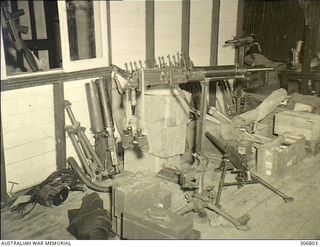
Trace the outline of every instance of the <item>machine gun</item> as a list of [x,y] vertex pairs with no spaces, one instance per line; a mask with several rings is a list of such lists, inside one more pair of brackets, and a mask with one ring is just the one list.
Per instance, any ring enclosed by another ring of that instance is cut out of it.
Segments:
[[[225,45],[233,45],[236,50],[236,63],[240,66],[245,66],[245,56],[249,49],[254,46],[256,45],[258,48],[260,52],[261,50],[260,45],[257,39],[254,34],[252,34],[245,36],[241,36],[235,37],[231,40],[229,40],[225,41]],[[241,80],[237,80],[234,85],[235,91],[236,111],[237,115],[240,114],[243,107],[245,98],[242,96],[244,95],[243,88],[243,79]]]
[[[195,155],[194,153],[195,160],[192,166],[180,172],[179,173],[179,183],[183,189],[193,189],[195,192],[191,198],[189,198],[187,206],[178,212],[184,214],[190,211],[195,211],[201,214],[207,209],[211,210],[220,215],[232,223],[237,229],[244,230],[248,230],[247,222],[250,218],[246,215],[238,219],[236,219],[215,205],[210,194],[213,191],[208,191],[204,187],[203,183],[205,170],[208,162],[203,153],[203,146],[205,126],[205,120],[207,112],[207,104],[206,99],[209,88],[209,80],[217,80],[241,78],[245,78],[249,72],[273,70],[271,68],[252,68],[240,67],[236,65],[212,66],[203,66],[195,67],[190,59],[186,60],[182,55],[181,59],[178,53],[177,60],[174,55],[172,61],[168,55],[168,66],[163,57],[159,59],[159,65],[155,64],[154,68],[139,68],[134,69],[131,65],[131,71],[121,69],[114,65],[114,70],[125,79],[127,80],[127,87],[135,88],[138,93],[143,95],[146,88],[153,86],[161,86],[175,88],[180,95],[182,92],[181,88],[179,91],[179,84],[191,82],[200,82],[201,87],[200,110],[200,115],[193,109],[197,119],[196,128]],[[184,95],[180,96],[188,103]]]
[[[159,64],[155,63],[155,67],[151,68],[138,68],[136,65],[134,69],[132,64],[138,64],[130,62],[130,71],[126,64],[126,71],[114,65],[113,66],[115,72],[127,80],[127,87],[136,89],[138,95],[142,95],[147,88],[153,86],[165,86],[175,88],[180,95],[182,91],[179,87],[180,84],[191,82],[200,82],[201,87],[200,114],[196,114],[197,122],[196,128],[195,157],[198,164],[193,165],[188,171],[182,173],[182,187],[190,189],[192,187],[201,191],[202,188],[199,189],[200,180],[198,174],[203,172],[202,169],[198,169],[205,159],[202,159],[202,150],[205,126],[204,127],[207,110],[207,106],[206,97],[208,92],[210,80],[219,80],[228,79],[245,78],[250,72],[261,71],[269,71],[274,69],[267,67],[252,68],[240,67],[236,65],[210,66],[194,66],[190,58],[186,59],[183,55],[177,54],[177,59],[173,54],[172,59],[168,54],[168,64],[163,57],[159,57]],[[187,101],[183,94],[180,96]]]
[[250,72],[263,71],[268,71],[273,70],[273,68],[265,67],[256,67],[252,68],[240,67],[236,65],[208,66],[189,67],[187,63],[185,66],[173,66],[158,68],[151,68],[134,70],[129,74],[125,72],[121,73],[124,74],[129,75],[128,79],[127,79],[130,86],[135,87],[138,91],[142,91],[144,87],[160,85],[165,85],[172,86],[182,84],[189,82],[202,81],[206,79],[212,79],[217,80],[230,79],[245,78]]
[[[219,168],[222,172],[218,190],[215,203],[218,207],[220,204],[221,195],[223,187],[232,186],[236,186],[241,187],[248,184],[254,184],[259,183],[261,184],[284,199],[285,202],[290,202],[294,201],[294,198],[288,196],[283,193],[274,187],[252,172],[249,169],[246,163],[245,157],[240,155],[234,147],[227,145],[222,141],[214,137],[210,132],[206,132],[205,135],[223,154],[223,157],[220,168]],[[236,174],[236,182],[225,183],[225,177],[227,171],[231,171]]]
[[22,26],[16,23],[16,19],[17,19],[26,13],[23,11],[25,10],[21,9],[16,12],[10,13],[8,7],[8,2],[6,1],[2,1],[1,3],[1,7],[5,21],[6,21],[7,29],[13,45],[15,49],[23,54],[26,60],[33,72],[36,72],[40,70],[38,64],[37,58],[33,55],[30,49],[28,48],[23,40],[20,36],[20,33],[26,34],[29,30],[27,26]]

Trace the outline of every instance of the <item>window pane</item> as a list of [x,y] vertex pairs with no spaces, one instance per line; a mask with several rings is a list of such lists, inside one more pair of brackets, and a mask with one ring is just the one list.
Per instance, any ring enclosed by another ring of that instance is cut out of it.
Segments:
[[67,11],[68,31],[69,40],[70,58],[72,61],[85,59],[96,58],[96,50],[95,29],[94,16],[93,1],[66,0],[67,7]]
[[57,68],[61,68],[62,64],[60,41],[60,34],[57,1],[18,1],[11,0],[7,1],[1,1],[1,26],[3,37],[7,75],[13,75],[28,72],[44,71]]

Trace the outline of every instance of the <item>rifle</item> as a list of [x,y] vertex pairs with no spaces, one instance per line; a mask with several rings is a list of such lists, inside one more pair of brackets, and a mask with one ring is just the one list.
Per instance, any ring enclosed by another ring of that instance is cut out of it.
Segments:
[[37,59],[30,50],[26,45],[22,38],[21,40],[20,33],[26,34],[29,30],[30,29],[26,26],[22,26],[16,23],[15,20],[25,14],[24,9],[20,9],[16,12],[9,12],[9,6],[7,1],[2,1],[1,3],[1,7],[7,26],[9,35],[11,39],[12,43],[14,47],[17,51],[22,53],[33,72],[36,72],[40,70],[39,68]]
[[[218,190],[215,204],[219,207],[221,195],[223,187],[232,186],[236,186],[240,187],[249,184],[254,184],[259,183],[261,184],[284,199],[285,202],[293,202],[295,198],[289,197],[277,189],[249,170],[249,169],[246,163],[245,157],[240,155],[234,147],[229,145],[226,145],[221,139],[219,140],[213,136],[210,132],[206,132],[205,135],[209,140],[211,142],[222,152],[223,158],[219,170],[222,170],[222,172]],[[237,182],[233,182],[227,183],[224,182],[227,170],[232,170],[232,172],[237,174],[236,178]]]

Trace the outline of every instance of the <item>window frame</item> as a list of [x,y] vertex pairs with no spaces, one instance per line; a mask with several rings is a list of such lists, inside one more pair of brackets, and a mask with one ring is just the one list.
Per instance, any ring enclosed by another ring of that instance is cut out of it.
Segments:
[[0,31],[1,35],[1,80],[16,78],[31,77],[37,75],[48,75],[55,74],[63,72],[70,72],[79,71],[97,68],[108,67],[108,49],[107,26],[106,1],[93,1],[94,7],[94,13],[99,13],[99,15],[94,15],[95,31],[95,35],[97,54],[101,53],[101,57],[72,61],[70,57],[69,42],[68,31],[67,18],[66,5],[66,1],[57,0],[59,21],[62,63],[62,68],[52,69],[46,71],[32,72],[27,72],[19,74],[8,75],[6,68],[5,56],[3,39],[2,30]]
[[[67,18],[66,1],[58,1],[58,8],[60,27],[60,37],[64,37],[61,40],[62,63],[63,71],[66,72],[96,68],[108,66],[108,55],[107,51],[108,43],[106,31],[105,32],[102,30],[107,30],[106,1],[93,1],[94,16],[95,30],[95,37],[97,53],[101,53],[101,57],[92,58],[88,59],[84,59],[72,61],[70,56],[69,41]],[[97,17],[96,13],[100,14]]]

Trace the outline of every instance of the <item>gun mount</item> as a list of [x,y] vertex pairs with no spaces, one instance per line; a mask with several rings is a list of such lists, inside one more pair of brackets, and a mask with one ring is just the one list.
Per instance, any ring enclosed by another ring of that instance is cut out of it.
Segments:
[[[277,189],[249,170],[248,166],[246,165],[246,161],[245,156],[240,155],[234,147],[226,145],[223,141],[219,140],[213,136],[210,132],[206,132],[205,135],[222,153],[223,157],[220,168],[219,168],[222,172],[218,190],[215,204],[219,207],[223,187],[232,186],[236,186],[241,187],[248,184],[254,184],[259,183],[278,195],[278,196],[282,197],[285,202],[290,202],[294,201],[294,198],[288,196],[283,193]],[[232,172],[236,174],[236,182],[224,183],[225,178],[227,170],[232,170]]]

